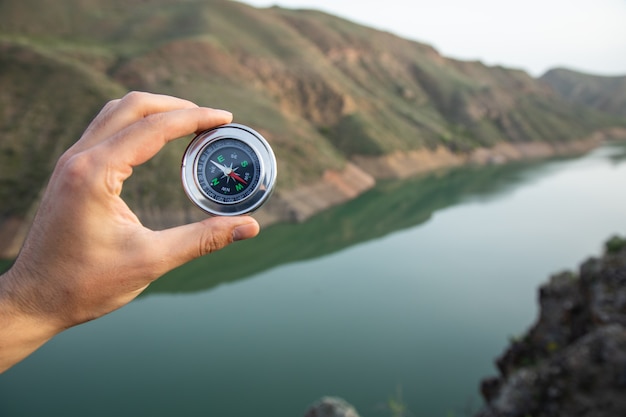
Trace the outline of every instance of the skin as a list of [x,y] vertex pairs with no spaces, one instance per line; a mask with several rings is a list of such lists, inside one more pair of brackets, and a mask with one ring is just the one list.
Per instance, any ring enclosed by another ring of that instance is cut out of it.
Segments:
[[164,146],[174,139],[230,122],[233,115],[225,111],[199,107],[191,102],[173,97],[134,92],[107,103],[82,136],[58,161],[22,249],[11,269],[0,277],[0,372],[4,371],[27,356],[57,334],[69,328],[112,312],[133,300],[153,281],[167,272],[193,259],[220,249],[236,241],[255,237],[259,231],[259,224],[249,216],[209,218],[203,221],[156,232],[145,227],[120,197],[123,182],[131,176],[133,168],[149,160]]

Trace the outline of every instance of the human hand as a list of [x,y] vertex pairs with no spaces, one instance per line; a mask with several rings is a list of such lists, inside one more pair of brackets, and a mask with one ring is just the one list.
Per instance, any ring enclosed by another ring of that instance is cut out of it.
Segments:
[[132,173],[132,168],[149,160],[167,143],[176,138],[230,122],[233,115],[224,111],[198,107],[193,103],[173,97],[131,92],[122,99],[109,102],[92,122],[78,142],[63,154],[57,163],[30,231],[14,265],[0,280],[0,372],[27,355],[56,334],[67,328],[102,316],[130,302],[153,281],[168,271],[195,258],[223,248],[234,241],[254,237],[259,231],[259,224],[250,217],[213,217],[200,222],[160,231],[147,230],[120,197],[123,183]]

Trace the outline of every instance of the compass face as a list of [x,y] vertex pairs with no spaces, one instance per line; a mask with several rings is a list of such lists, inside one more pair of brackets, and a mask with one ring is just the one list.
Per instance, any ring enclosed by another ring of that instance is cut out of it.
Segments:
[[206,146],[199,154],[197,158],[197,179],[201,190],[206,197],[219,203],[230,204],[239,202],[247,198],[256,188],[259,182],[260,174],[260,164],[259,159],[254,150],[247,144],[237,139],[220,139]]
[[257,209],[268,200],[274,187],[276,178],[276,159],[268,142],[257,132],[246,126],[232,123],[202,132],[193,139],[187,148],[183,157],[181,169],[181,177],[184,190],[191,201],[204,211],[212,215],[225,215],[229,216],[249,213]]

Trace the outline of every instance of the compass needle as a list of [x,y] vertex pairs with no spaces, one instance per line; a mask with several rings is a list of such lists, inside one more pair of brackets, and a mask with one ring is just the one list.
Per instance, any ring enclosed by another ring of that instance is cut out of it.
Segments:
[[212,160],[210,160],[210,162],[220,169],[224,174],[224,175],[228,175],[226,167]]
[[234,180],[239,181],[239,182],[245,184],[243,185],[247,185],[247,182],[238,175],[233,171],[232,171],[230,175]]

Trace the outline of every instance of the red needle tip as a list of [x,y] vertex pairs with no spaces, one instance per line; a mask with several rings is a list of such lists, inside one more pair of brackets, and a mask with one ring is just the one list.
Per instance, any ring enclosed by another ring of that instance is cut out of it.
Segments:
[[232,172],[228,175],[232,178],[246,185],[247,185],[247,182],[244,180],[238,175],[234,172]]

